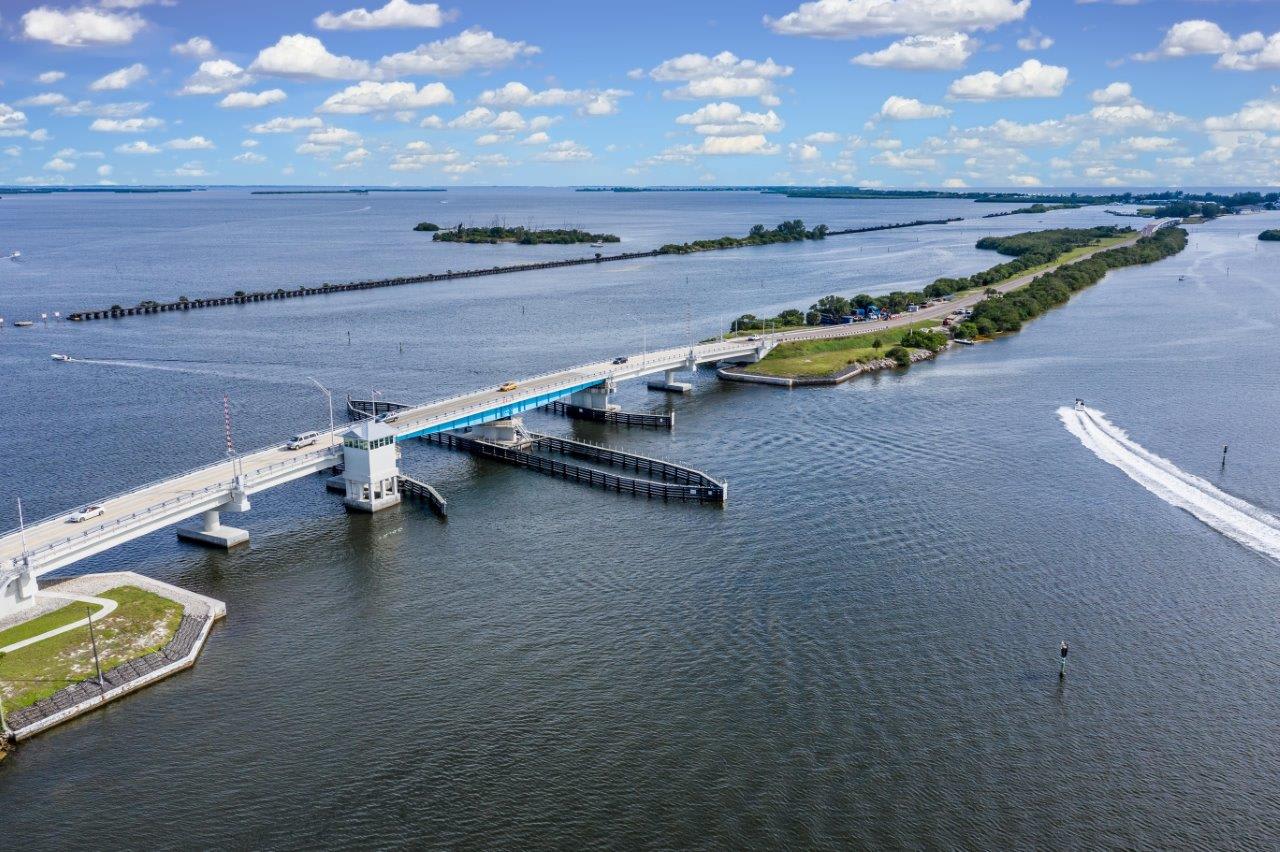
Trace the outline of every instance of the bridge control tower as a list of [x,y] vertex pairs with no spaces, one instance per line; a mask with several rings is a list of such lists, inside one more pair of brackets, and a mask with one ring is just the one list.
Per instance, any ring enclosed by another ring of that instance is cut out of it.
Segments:
[[367,418],[349,429],[343,435],[343,449],[345,492],[344,502],[349,508],[372,513],[397,504],[401,501],[398,484],[398,449],[395,442],[396,431],[385,424]]

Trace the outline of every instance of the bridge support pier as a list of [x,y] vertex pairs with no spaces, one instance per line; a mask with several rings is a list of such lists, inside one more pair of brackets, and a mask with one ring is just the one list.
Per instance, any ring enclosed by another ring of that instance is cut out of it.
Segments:
[[522,448],[528,446],[531,442],[523,426],[523,420],[519,417],[512,417],[483,424],[473,428],[472,433],[469,437],[510,448]]
[[650,389],[672,393],[686,394],[691,392],[693,388],[691,383],[676,380],[676,371],[673,369],[665,371],[663,380],[653,380],[647,383]]
[[617,387],[612,380],[606,380],[603,384],[587,388],[569,395],[568,405],[608,412],[621,410],[621,406],[610,401],[611,396]]
[[[247,499],[242,497],[240,501],[233,501],[217,508],[208,510],[203,513],[201,525],[197,527],[177,527],[177,534],[180,539],[218,548],[227,549],[249,542],[249,534],[246,530],[222,525],[220,521],[220,510],[228,506],[234,511],[242,511],[249,507]],[[244,509],[237,508],[242,502]]]

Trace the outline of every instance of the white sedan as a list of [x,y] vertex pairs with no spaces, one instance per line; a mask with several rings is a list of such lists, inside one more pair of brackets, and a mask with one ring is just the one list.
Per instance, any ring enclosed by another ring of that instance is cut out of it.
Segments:
[[96,505],[90,505],[81,508],[75,511],[69,516],[68,520],[73,523],[81,523],[103,515],[104,511],[103,507]]

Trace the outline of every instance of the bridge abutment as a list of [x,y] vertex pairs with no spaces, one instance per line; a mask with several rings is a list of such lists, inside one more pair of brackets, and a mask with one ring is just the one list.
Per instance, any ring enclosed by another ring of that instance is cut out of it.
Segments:
[[0,618],[10,614],[19,612],[32,606],[35,602],[35,596],[38,586],[37,581],[29,565],[20,564],[16,573],[0,579]]

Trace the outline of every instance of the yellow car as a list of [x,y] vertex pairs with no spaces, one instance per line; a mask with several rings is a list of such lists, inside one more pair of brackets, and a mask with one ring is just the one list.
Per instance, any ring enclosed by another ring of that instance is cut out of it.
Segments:
[[499,388],[499,392],[510,392],[516,390],[518,386],[516,382],[512,381],[509,381],[502,384]]

